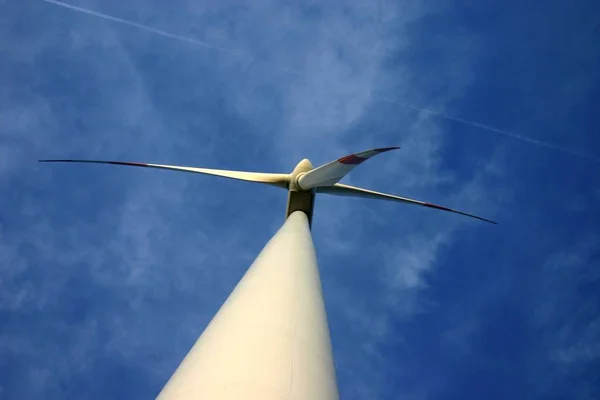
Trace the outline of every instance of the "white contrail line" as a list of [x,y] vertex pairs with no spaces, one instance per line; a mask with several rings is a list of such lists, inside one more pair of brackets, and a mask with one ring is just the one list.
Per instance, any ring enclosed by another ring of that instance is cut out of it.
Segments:
[[[308,76],[302,72],[267,61],[255,58],[247,54],[242,50],[229,49],[213,45],[203,41],[179,35],[164,31],[145,25],[128,20],[112,16],[88,9],[76,6],[56,0],[42,0],[44,2],[110,21],[136,28],[165,37],[181,41],[236,56],[246,56],[250,57],[252,61],[262,62],[278,70],[300,76]],[[570,154],[570,155],[600,163],[600,158],[584,154],[549,143],[518,134],[513,132],[496,128],[450,115],[439,111],[414,106],[402,101],[393,100],[385,98],[373,97],[375,100],[401,106],[422,112],[426,112],[432,115],[469,126],[503,135],[518,140],[550,149]]]
[[425,112],[438,117],[480,129],[503,135],[511,138],[550,149],[570,154],[570,155],[586,159],[600,164],[600,158],[588,155],[572,150],[565,148],[546,142],[525,136],[506,130],[496,128],[486,125],[450,115],[439,111],[414,106],[402,101],[398,101],[385,98],[372,97],[376,100],[393,104],[412,109],[416,111]]
[[207,42],[157,29],[149,26],[121,18],[116,17],[85,8],[76,6],[56,0],[41,0],[47,3],[103,19],[146,31],[152,33],[168,38],[178,40],[209,49],[215,50],[221,52],[235,56],[246,56],[250,58],[254,61],[262,62],[284,72],[302,76],[302,73],[287,67],[284,67],[272,62],[255,58],[242,50],[230,49],[213,45]]
[[239,50],[229,49],[213,45],[209,43],[195,39],[179,35],[164,31],[145,25],[131,21],[98,12],[59,1],[55,0],[42,0],[42,1],[82,13],[98,17],[107,20],[143,30],[149,32],[165,37],[182,41],[206,48],[216,50],[218,51],[235,55],[240,55],[243,53]]

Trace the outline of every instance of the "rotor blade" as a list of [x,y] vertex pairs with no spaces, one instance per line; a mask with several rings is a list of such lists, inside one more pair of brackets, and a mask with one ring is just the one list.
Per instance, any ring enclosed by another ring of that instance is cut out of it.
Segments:
[[326,187],[319,187],[316,192],[339,196],[360,197],[372,199],[393,201],[418,205],[426,207],[454,213],[474,218],[494,224],[498,224],[496,222],[470,214],[445,207],[425,202],[388,194],[342,184],[337,183],[332,186]]
[[348,155],[339,159],[316,168],[300,176],[298,183],[301,189],[306,190],[326,186],[331,186],[340,180],[354,168],[363,162],[378,154],[400,148],[398,147],[389,147],[385,148],[380,148],[361,152]]
[[87,163],[106,164],[132,166],[163,169],[179,171],[217,176],[246,181],[257,182],[276,186],[286,188],[289,174],[260,173],[224,170],[210,169],[157,164],[132,162],[112,161],[88,160],[39,160],[39,162],[57,162],[80,163]]

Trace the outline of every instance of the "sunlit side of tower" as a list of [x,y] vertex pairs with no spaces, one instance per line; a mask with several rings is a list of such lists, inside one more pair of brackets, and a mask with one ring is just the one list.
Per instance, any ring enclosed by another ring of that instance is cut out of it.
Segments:
[[256,259],[195,344],[157,398],[159,399],[294,399],[329,400],[338,398],[338,393],[329,333],[318,268],[307,216],[301,210],[292,213]]

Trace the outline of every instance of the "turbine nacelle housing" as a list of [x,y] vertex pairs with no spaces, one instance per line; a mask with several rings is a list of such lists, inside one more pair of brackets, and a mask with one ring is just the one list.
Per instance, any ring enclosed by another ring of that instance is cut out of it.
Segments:
[[289,177],[288,190],[293,191],[311,191],[309,190],[302,189],[299,184],[300,178],[308,172],[314,169],[313,165],[309,160],[305,158],[298,163],[293,170]]

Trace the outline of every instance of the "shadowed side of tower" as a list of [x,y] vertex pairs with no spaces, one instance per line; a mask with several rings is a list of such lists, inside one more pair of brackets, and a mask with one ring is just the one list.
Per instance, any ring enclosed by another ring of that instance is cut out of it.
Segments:
[[311,162],[307,159],[304,159],[298,163],[290,175],[288,185],[288,197],[286,211],[286,218],[296,211],[300,211],[307,215],[308,219],[309,227],[311,226],[315,199],[315,191],[311,190],[303,191],[298,185],[298,178],[313,169]]
[[307,216],[303,212],[297,211],[291,214],[284,224],[264,248],[210,323],[161,392],[157,399],[256,399],[325,400],[338,399],[338,393],[328,326],[323,300],[318,268]]

